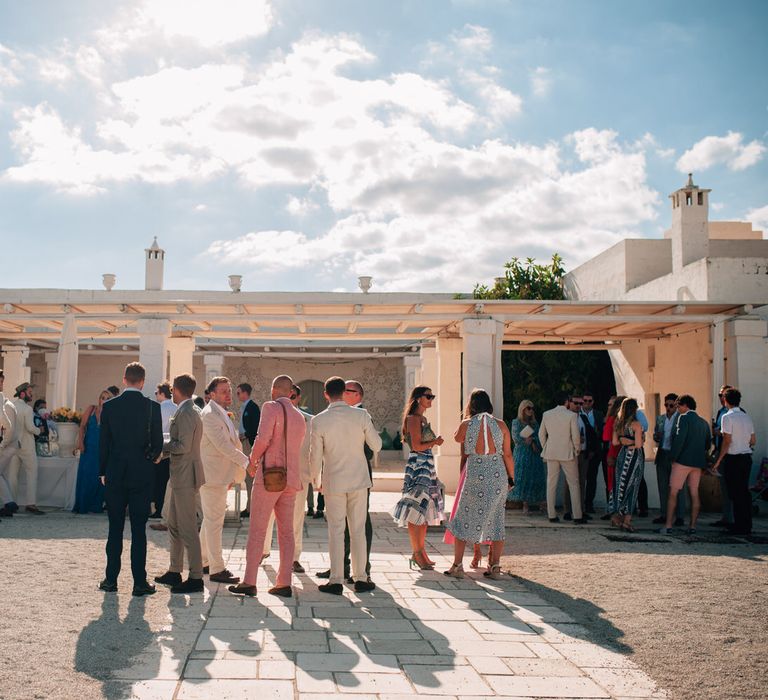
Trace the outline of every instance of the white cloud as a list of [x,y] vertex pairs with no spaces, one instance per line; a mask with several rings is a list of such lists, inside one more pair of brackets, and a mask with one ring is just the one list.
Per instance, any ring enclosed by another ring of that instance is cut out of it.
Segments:
[[475,71],[467,70],[461,73],[462,82],[472,87],[483,101],[485,110],[493,123],[500,123],[519,114],[522,108],[522,101],[521,97],[500,85],[492,76]]
[[718,212],[723,210],[725,206],[725,204],[721,202],[718,202],[710,201],[710,207],[713,211]]
[[456,32],[451,35],[451,41],[463,54],[473,56],[483,56],[490,52],[493,47],[493,39],[490,30],[482,26],[470,24],[466,24],[460,32]]
[[0,44],[0,87],[5,86],[13,86],[19,84],[20,81],[17,73],[20,67],[20,64],[15,52],[4,45]]
[[538,97],[544,97],[548,95],[550,91],[552,83],[551,71],[548,68],[539,66],[530,71],[530,76],[531,88],[534,95]]
[[743,134],[729,131],[726,136],[707,136],[696,143],[679,158],[676,164],[677,169],[681,172],[690,172],[706,170],[716,165],[726,165],[731,171],[740,171],[752,166],[761,160],[766,149],[762,143],[756,140],[743,144]]
[[753,226],[761,229],[764,231],[768,230],[768,205],[761,207],[752,209],[746,212],[745,217],[746,221],[752,222]]

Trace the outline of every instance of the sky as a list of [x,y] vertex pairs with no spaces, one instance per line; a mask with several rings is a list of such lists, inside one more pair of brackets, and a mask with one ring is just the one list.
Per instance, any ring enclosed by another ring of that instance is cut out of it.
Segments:
[[144,287],[144,251],[155,237],[166,252],[165,289],[227,289],[227,275],[242,274],[244,291],[356,291],[358,275],[373,276],[373,291],[464,292],[503,273],[503,264],[514,256],[544,262],[559,252],[569,270],[626,237],[661,237],[671,221],[668,194],[684,184],[690,171],[698,185],[712,189],[710,219],[748,221],[768,230],[768,4],[762,0],[702,1],[690,6],[659,0],[634,3],[612,0],[239,0],[77,0],[0,0],[0,247],[4,261],[1,287],[100,289],[102,272],[117,274],[116,290]]

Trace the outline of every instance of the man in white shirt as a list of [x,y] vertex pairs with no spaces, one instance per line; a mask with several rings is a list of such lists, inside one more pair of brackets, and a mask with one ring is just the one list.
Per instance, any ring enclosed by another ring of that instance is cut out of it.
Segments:
[[4,382],[4,373],[0,369],[0,507],[0,516],[7,517],[12,517],[13,513],[19,510],[15,500],[15,495],[12,491],[7,477],[7,473],[12,459],[18,450],[18,441],[16,435],[17,416],[14,404],[6,398],[3,392]]
[[201,457],[203,462],[205,482],[199,490],[203,514],[203,521],[200,534],[203,564],[210,572],[210,581],[222,583],[238,583],[240,579],[225,568],[222,552],[222,534],[227,505],[227,492],[232,485],[243,481],[249,458],[242,450],[236,427],[227,410],[232,402],[232,389],[229,379],[225,377],[214,377],[206,388],[211,400],[202,411],[203,433],[201,444]]
[[369,580],[365,570],[366,556],[365,524],[367,512],[368,491],[372,485],[364,450],[365,443],[374,452],[381,450],[381,439],[375,430],[370,416],[366,410],[349,406],[344,400],[345,381],[339,377],[332,377],[325,382],[325,396],[329,403],[328,408],[311,419],[310,468],[315,486],[324,490],[329,539],[329,550],[331,565],[329,583],[318,587],[320,591],[337,595],[342,595],[345,519],[349,529],[352,574],[356,592],[371,591],[376,585]]
[[17,418],[16,435],[19,446],[17,454],[11,459],[8,482],[12,493],[21,501],[17,491],[19,468],[23,467],[26,478],[26,496],[22,502],[25,506],[25,511],[37,515],[45,514],[36,505],[38,463],[35,442],[35,437],[40,434],[40,429],[34,423],[34,414],[31,404],[33,397],[33,386],[27,381],[16,387],[14,402]]
[[742,535],[751,535],[752,523],[752,504],[748,488],[752,464],[752,454],[756,439],[753,421],[740,407],[741,394],[736,388],[728,388],[724,393],[724,403],[728,410],[721,418],[720,427],[722,442],[718,458],[712,469],[713,473],[719,474],[720,465],[724,466],[722,472],[733,503],[733,513],[734,523],[728,529],[731,534]]

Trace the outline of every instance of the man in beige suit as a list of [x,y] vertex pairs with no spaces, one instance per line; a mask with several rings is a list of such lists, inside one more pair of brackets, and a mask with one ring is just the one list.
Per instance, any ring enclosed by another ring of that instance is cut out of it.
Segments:
[[[173,401],[177,407],[169,422],[169,438],[164,447],[164,453],[170,456],[169,481],[170,486],[167,506],[164,511],[170,538],[170,566],[166,573],[155,578],[155,582],[171,586],[171,593],[190,593],[203,591],[203,567],[200,540],[197,530],[197,494],[205,481],[200,449],[203,432],[203,425],[199,410],[191,400],[196,386],[196,379],[188,373],[174,377],[172,389]],[[185,548],[187,553],[189,575],[187,581],[182,581]]]
[[332,377],[325,382],[325,396],[329,403],[328,408],[311,419],[310,450],[310,468],[314,485],[322,490],[325,497],[325,509],[329,536],[330,572],[329,583],[318,587],[320,591],[339,595],[343,592],[344,540],[345,518],[349,528],[351,561],[355,592],[372,591],[376,585],[368,579],[365,569],[366,561],[365,523],[366,519],[368,490],[372,485],[364,450],[366,444],[375,453],[381,449],[381,441],[366,410],[349,406],[344,400],[345,381],[339,377]]
[[572,496],[574,524],[584,524],[581,503],[581,495],[577,462],[581,441],[577,414],[569,409],[570,396],[565,394],[560,397],[560,405],[543,413],[539,434],[542,449],[542,457],[547,463],[547,507],[549,522],[559,522],[556,510],[557,487],[561,468],[565,475]]
[[210,581],[222,583],[238,583],[240,579],[225,568],[222,552],[222,535],[227,503],[227,493],[231,485],[243,481],[249,458],[242,450],[236,426],[226,411],[232,403],[232,387],[227,377],[214,377],[206,388],[211,399],[202,412],[203,434],[201,444],[201,452],[205,482],[200,491],[203,519],[200,535],[203,565],[210,570]]

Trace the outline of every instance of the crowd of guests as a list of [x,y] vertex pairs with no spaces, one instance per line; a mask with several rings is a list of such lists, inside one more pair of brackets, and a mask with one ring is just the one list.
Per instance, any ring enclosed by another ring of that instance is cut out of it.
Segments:
[[[633,397],[612,396],[604,414],[595,408],[593,393],[562,394],[556,407],[544,413],[539,424],[531,401],[523,400],[510,426],[517,483],[508,496],[508,500],[522,502],[523,513],[530,513],[530,504],[545,506],[550,523],[561,521],[556,509],[560,471],[564,474],[563,519],[584,525],[595,513],[594,502],[599,474],[602,469],[606,492],[607,512],[601,517],[624,531],[635,532],[632,517],[648,517],[648,493],[644,478],[645,460],[644,445],[649,426],[648,420]],[[721,485],[722,518],[713,524],[739,535],[751,534],[751,499],[748,488],[755,437],[753,422],[741,407],[741,393],[733,387],[722,386],[719,393],[721,406],[711,425],[696,413],[697,403],[692,395],[669,393],[664,398],[664,412],[655,420],[652,436],[656,446],[655,463],[661,513],[653,521],[665,535],[684,525],[686,512],[690,515],[686,534],[695,534],[700,510],[699,485],[703,472],[719,476]]]

